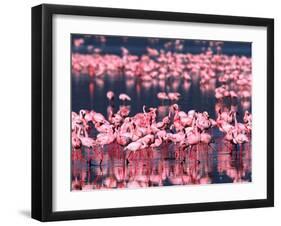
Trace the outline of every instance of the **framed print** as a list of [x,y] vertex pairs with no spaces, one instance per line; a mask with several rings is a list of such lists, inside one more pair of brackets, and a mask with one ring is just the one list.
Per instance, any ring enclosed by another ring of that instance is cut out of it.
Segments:
[[262,207],[274,206],[274,19],[152,11],[43,4],[32,8],[32,217],[41,221],[47,221],[127,216]]

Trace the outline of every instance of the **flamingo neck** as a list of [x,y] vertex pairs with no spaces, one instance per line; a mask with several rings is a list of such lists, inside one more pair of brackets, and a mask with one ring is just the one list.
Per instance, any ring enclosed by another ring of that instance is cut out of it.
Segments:
[[235,112],[234,115],[235,128],[237,128],[237,117]]
[[143,113],[146,114],[148,113],[145,111],[145,107],[147,106],[143,105]]

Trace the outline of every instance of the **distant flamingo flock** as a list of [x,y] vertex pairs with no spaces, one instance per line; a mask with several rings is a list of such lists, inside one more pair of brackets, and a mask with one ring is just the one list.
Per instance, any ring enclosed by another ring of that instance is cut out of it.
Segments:
[[[239,56],[235,55],[231,56],[219,53],[215,53],[210,49],[204,52],[197,54],[174,52],[161,49],[160,51],[148,47],[146,54],[139,55],[130,54],[129,50],[121,46],[121,55],[109,54],[102,54],[100,49],[99,53],[87,54],[72,53],[72,70],[76,75],[87,74],[92,78],[101,79],[105,76],[116,76],[125,75],[127,79],[136,79],[144,83],[157,83],[161,84],[165,81],[172,81],[176,84],[176,80],[182,79],[187,85],[192,81],[199,81],[200,87],[203,91],[214,91],[215,97],[219,100],[226,98],[231,98],[233,99],[240,98],[244,101],[251,99],[252,75],[251,57]],[[167,98],[163,95],[163,99]]]

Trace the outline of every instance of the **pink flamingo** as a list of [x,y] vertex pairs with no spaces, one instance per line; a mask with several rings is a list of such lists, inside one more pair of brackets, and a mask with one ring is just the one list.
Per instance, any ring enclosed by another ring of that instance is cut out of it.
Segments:
[[78,149],[81,148],[82,144],[81,140],[80,140],[76,134],[77,133],[72,133],[72,145],[74,149]]
[[211,143],[212,139],[211,135],[205,132],[202,132],[200,135],[200,141],[201,143],[209,145]]
[[100,113],[99,113],[92,111],[90,113],[92,116],[93,123],[103,123],[101,124],[105,123],[108,123],[104,116]]
[[162,101],[162,105],[164,101],[169,99],[167,94],[164,92],[158,92],[157,94],[157,98]]
[[105,145],[110,144],[114,142],[116,138],[115,134],[111,133],[99,133],[97,136],[96,143],[102,146],[103,147]]
[[129,158],[133,151],[134,152],[135,152],[140,149],[143,145],[141,142],[135,141],[137,142],[132,142],[124,148],[124,151],[129,151],[129,155],[127,155],[126,159],[126,163],[129,164]]
[[107,99],[108,99],[110,103],[111,102],[115,99],[114,98],[115,95],[113,91],[109,91],[106,93]]
[[173,92],[169,92],[168,94],[168,98],[172,101],[178,101],[181,95],[179,94],[181,93]]
[[122,92],[119,96],[119,98],[123,103],[124,105],[125,101],[131,101],[131,99],[127,94],[123,93]]

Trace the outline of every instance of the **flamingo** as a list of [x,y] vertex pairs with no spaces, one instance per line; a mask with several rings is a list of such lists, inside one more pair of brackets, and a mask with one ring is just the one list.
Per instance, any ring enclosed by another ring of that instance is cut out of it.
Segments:
[[115,134],[111,133],[99,133],[97,136],[96,143],[102,146],[103,147],[105,145],[110,144],[114,142],[116,138]]
[[104,116],[100,113],[99,113],[92,111],[89,113],[92,115],[92,119],[94,124],[96,123],[100,123],[104,124],[102,123],[107,123],[107,121]]
[[164,101],[169,99],[168,95],[164,92],[158,92],[157,94],[157,98],[162,101],[162,105]]
[[181,95],[179,94],[181,93],[173,92],[169,92],[168,94],[168,98],[172,101],[178,101]]
[[78,136],[83,146],[88,147],[86,148],[91,148],[95,147],[97,143],[96,142],[93,138],[81,136]]
[[132,142],[124,148],[124,151],[129,151],[129,153],[126,158],[126,163],[129,164],[129,158],[133,151],[134,152],[135,152],[140,149],[143,145],[141,142],[135,141],[136,142]]
[[124,105],[125,101],[131,101],[131,99],[127,94],[123,93],[122,92],[119,96],[119,98],[123,103]]
[[113,91],[108,91],[106,94],[106,96],[110,103],[111,102],[115,99],[114,98],[115,95]]
[[81,140],[80,140],[76,134],[72,134],[72,145],[74,149],[78,149],[81,148],[82,144]]

